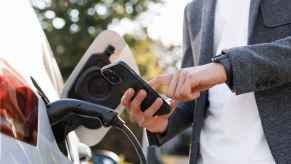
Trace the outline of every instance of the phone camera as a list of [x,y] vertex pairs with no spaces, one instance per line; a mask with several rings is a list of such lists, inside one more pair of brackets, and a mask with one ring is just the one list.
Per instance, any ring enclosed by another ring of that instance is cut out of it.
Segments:
[[121,78],[113,71],[108,69],[106,69],[102,71],[104,77],[112,84],[117,84],[121,82]]

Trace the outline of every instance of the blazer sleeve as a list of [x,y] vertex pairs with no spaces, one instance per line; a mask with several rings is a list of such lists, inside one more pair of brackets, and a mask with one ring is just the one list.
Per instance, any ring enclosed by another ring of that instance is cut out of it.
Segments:
[[[167,129],[163,134],[153,133],[147,131],[148,140],[150,145],[155,145],[159,146],[176,136],[179,133],[190,126],[192,124],[193,120],[193,112],[195,104],[195,103],[194,99],[193,101],[185,102],[180,102],[177,104],[177,108],[174,113],[170,116]],[[182,67],[188,67],[193,66],[194,60],[193,62],[193,57],[191,45],[189,35],[189,26],[186,14],[187,14],[187,9],[189,5],[190,4],[188,4],[185,9],[184,14],[183,35],[183,52]]]
[[228,55],[230,63],[232,66],[232,84],[228,86],[237,94],[242,94],[248,92],[265,90],[280,86],[291,82],[291,36],[285,38],[268,43],[257,44],[224,50],[224,54]]

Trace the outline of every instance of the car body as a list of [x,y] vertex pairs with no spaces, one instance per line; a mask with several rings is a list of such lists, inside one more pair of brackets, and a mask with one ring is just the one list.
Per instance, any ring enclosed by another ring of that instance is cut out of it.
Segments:
[[[37,133],[34,143],[29,143],[17,136],[11,137],[4,133],[2,127],[0,135],[1,149],[1,153],[0,163],[24,163],[28,164],[37,163],[49,164],[58,163],[78,163],[79,161],[73,161],[72,158],[76,158],[78,154],[74,156],[65,156],[59,149],[54,137],[50,124],[46,109],[46,104],[31,80],[32,77],[37,84],[43,91],[49,101],[54,101],[60,98],[60,94],[63,86],[63,80],[56,62],[54,58],[45,35],[40,25],[36,15],[29,1],[21,0],[22,1],[12,0],[1,2],[0,9],[0,17],[1,21],[0,34],[0,60],[1,76],[5,78],[4,72],[8,70],[8,76],[14,73],[17,75],[12,77],[12,81],[17,80],[23,81],[23,85],[29,89],[36,98],[34,102],[36,106],[35,110],[36,114],[29,119],[36,119],[37,126],[35,132]],[[5,124],[9,120],[12,129],[23,124],[25,128],[28,121],[19,122],[18,118],[14,118],[1,114],[2,119],[1,124]],[[78,149],[79,145],[77,137],[75,137],[75,148],[70,149]],[[20,101],[27,101],[17,99],[16,105],[21,109]],[[2,108],[7,101],[1,96]],[[12,96],[15,92],[7,90]],[[17,128],[16,132],[21,131],[23,128]],[[11,102],[16,101],[10,97]],[[5,87],[2,80],[2,87]],[[1,92],[6,92],[3,88]]]
[[[12,77],[12,80],[17,80],[22,79],[24,86],[31,90],[37,99],[32,101],[37,104],[37,108],[28,112],[38,112],[35,117],[37,122],[36,139],[35,143],[29,143],[22,140],[16,136],[12,137],[3,133],[2,128],[0,133],[1,151],[1,156],[0,163],[8,163],[6,164],[21,163],[29,164],[36,163],[50,164],[59,163],[68,164],[73,162],[69,158],[64,155],[59,149],[52,132],[46,110],[46,105],[33,84],[31,78],[32,77],[43,90],[49,100],[52,101],[59,99],[62,86],[63,86],[63,80],[44,33],[39,23],[35,13],[29,2],[24,0],[19,1],[15,0],[1,2],[0,8],[0,17],[1,21],[0,34],[0,58],[1,76],[8,76],[3,73],[7,66],[14,70],[8,70],[8,75],[12,74],[10,71],[18,75]],[[12,128],[16,126],[17,120],[6,116],[6,118],[11,120]],[[31,113],[23,114],[24,119],[32,119],[28,118]],[[1,103],[7,103],[7,101],[2,97]],[[28,122],[26,121],[18,123],[21,124],[25,124]],[[10,94],[16,94],[12,90]],[[5,116],[1,115],[1,119],[5,118]],[[2,80],[2,87],[5,87]],[[3,88],[1,92],[5,92]],[[21,128],[17,130],[21,132]],[[3,120],[1,124],[5,123]]]
[[[67,153],[64,154],[60,149],[53,132],[47,112],[47,103],[55,101],[67,96],[68,86],[77,76],[78,68],[74,70],[67,83],[64,84],[60,71],[44,32],[32,7],[29,1],[25,0],[10,0],[1,2],[0,9],[0,18],[1,22],[0,31],[0,130],[0,163],[15,164],[21,163],[30,164],[61,164],[81,163],[81,159],[87,160],[92,155],[88,145],[93,145],[99,142],[104,136],[108,130],[104,128],[95,130],[91,130],[81,127],[75,131],[71,132],[66,138],[66,148]],[[125,43],[118,34],[111,32],[105,32],[94,41],[84,56],[86,57],[92,53],[100,50],[110,43],[116,46],[118,54],[113,56],[110,60],[123,60],[131,64],[137,72],[137,67],[129,49]],[[122,107],[118,105],[118,111],[121,112]]]

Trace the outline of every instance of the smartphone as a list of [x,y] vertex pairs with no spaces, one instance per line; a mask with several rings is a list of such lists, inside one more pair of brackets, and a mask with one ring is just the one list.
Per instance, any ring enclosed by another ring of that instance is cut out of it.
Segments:
[[[141,105],[141,110],[144,111],[152,105],[157,98],[161,98],[161,96],[144,80],[133,70],[124,62],[123,61],[119,61],[119,62],[111,64],[108,65],[101,68],[101,73],[106,80],[112,85],[112,89],[113,93],[121,99],[122,95],[124,94],[127,89],[132,88],[137,92],[142,89],[146,91],[147,92],[147,96]],[[162,115],[167,114],[171,112],[171,107],[163,98],[163,103],[161,107],[155,114],[156,115]]]

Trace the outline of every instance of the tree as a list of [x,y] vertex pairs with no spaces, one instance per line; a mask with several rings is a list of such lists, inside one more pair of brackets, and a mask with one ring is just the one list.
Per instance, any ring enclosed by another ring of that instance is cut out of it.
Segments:
[[149,3],[152,2],[160,2],[160,0],[65,0],[61,1],[55,0],[32,0],[32,3],[38,15],[53,50],[57,61],[60,67],[62,73],[65,79],[69,75],[79,60],[93,40],[101,31],[106,29],[109,24],[120,20],[126,18],[133,20],[137,18],[142,12],[146,11]]

